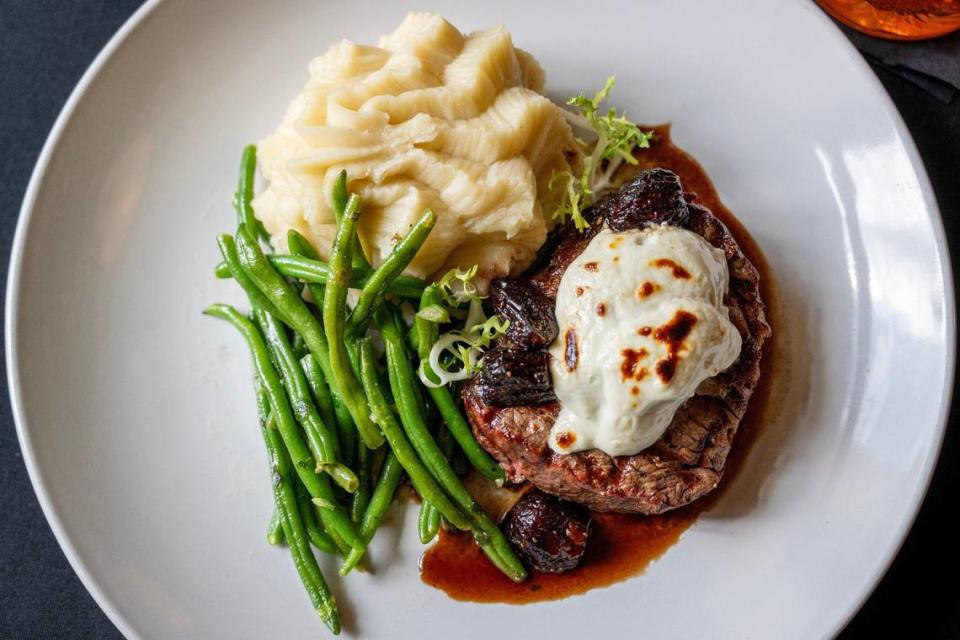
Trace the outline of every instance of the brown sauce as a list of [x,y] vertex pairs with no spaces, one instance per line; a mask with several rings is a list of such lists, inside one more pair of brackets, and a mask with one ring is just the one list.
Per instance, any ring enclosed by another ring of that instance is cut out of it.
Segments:
[[521,603],[560,599],[616,583],[643,572],[646,567],[665,553],[697,519],[698,515],[715,504],[743,466],[749,452],[767,420],[773,368],[782,366],[773,362],[772,354],[783,352],[773,346],[779,335],[777,318],[778,300],[766,260],[752,237],[721,202],[710,180],[698,162],[670,142],[669,125],[653,127],[659,137],[649,148],[638,152],[639,166],[626,169],[624,179],[639,170],[657,166],[669,169],[678,174],[686,191],[696,193],[696,202],[708,207],[728,228],[746,256],[759,270],[761,277],[761,295],[767,306],[767,319],[773,330],[772,338],[765,343],[760,380],[738,430],[734,444],[729,454],[723,479],[715,491],[691,505],[655,516],[594,513],[593,530],[586,555],[578,568],[563,574],[549,574],[533,571],[525,583],[513,583],[494,567],[467,534],[442,531],[437,542],[421,558],[421,574],[424,582],[444,591],[453,599],[478,602]]

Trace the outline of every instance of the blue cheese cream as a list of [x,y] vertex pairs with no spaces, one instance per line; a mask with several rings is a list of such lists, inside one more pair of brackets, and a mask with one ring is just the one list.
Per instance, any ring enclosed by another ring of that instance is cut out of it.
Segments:
[[617,233],[604,227],[566,270],[559,285],[555,310],[560,333],[549,349],[552,380],[561,409],[548,440],[553,451],[568,453],[595,448],[613,456],[633,455],[655,443],[666,430],[678,408],[695,393],[701,383],[732,365],[740,354],[742,340],[723,303],[730,280],[723,252],[689,230],[666,225]]

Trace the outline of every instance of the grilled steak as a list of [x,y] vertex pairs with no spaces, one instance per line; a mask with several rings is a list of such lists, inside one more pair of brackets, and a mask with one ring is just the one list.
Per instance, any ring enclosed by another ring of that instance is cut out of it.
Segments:
[[[503,465],[511,482],[526,480],[545,491],[597,510],[654,514],[688,504],[717,487],[733,438],[759,377],[763,342],[771,335],[759,289],[759,276],[723,223],[683,192],[678,176],[660,168],[643,171],[638,177],[585,212],[591,227],[583,235],[568,224],[553,233],[537,265],[522,277],[492,283],[491,307],[511,320],[510,331],[486,354],[486,367],[463,390],[464,405],[479,443]],[[597,449],[563,455],[554,453],[547,443],[550,430],[561,408],[550,390],[546,347],[556,335],[556,321],[543,318],[544,299],[552,312],[559,282],[568,265],[579,255],[604,223],[619,231],[657,224],[671,224],[689,229],[725,252],[730,278],[729,292],[724,302],[743,342],[738,360],[724,372],[703,382],[695,395],[680,408],[665,433],[653,446],[633,456],[612,457]]]

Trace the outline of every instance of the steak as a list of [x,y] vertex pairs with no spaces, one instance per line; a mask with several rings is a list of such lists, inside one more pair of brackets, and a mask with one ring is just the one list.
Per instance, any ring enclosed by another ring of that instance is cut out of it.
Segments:
[[[713,490],[720,481],[735,433],[759,379],[763,344],[771,332],[760,295],[758,270],[749,262],[725,225],[704,207],[694,203],[694,196],[684,193],[677,175],[663,168],[644,170],[633,180],[583,213],[591,226],[582,234],[569,223],[556,230],[547,241],[537,262],[524,276],[492,282],[491,310],[511,319],[511,328],[487,353],[484,370],[465,386],[461,395],[477,441],[502,464],[510,482],[528,481],[542,490],[598,511],[656,514],[685,505]],[[724,304],[743,341],[740,355],[731,367],[701,384],[695,395],[682,405],[664,434],[654,445],[635,455],[612,457],[597,449],[558,455],[548,446],[548,436],[561,407],[552,393],[546,347],[556,335],[556,318],[544,318],[545,300],[551,313],[562,274],[605,223],[618,232],[658,224],[676,225],[694,232],[724,251],[729,271],[729,288]]]

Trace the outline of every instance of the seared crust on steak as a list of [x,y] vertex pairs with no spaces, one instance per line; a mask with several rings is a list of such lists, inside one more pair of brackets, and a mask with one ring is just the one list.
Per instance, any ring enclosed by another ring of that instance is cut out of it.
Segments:
[[[745,256],[724,224],[703,207],[678,198],[679,178],[664,169],[650,169],[588,211],[591,228],[582,235],[569,224],[558,230],[545,247],[546,255],[534,271],[518,278],[555,302],[560,279],[570,263],[580,254],[605,220],[614,221],[619,230],[655,224],[677,224],[697,233],[726,254],[730,278],[729,292],[724,302],[743,341],[739,359],[727,370],[701,384],[695,396],[682,405],[665,433],[654,445],[636,455],[612,457],[596,449],[570,454],[556,454],[548,445],[549,432],[561,408],[557,402],[511,406],[489,404],[482,375],[475,378],[462,390],[465,407],[478,442],[502,464],[510,481],[527,480],[544,491],[587,506],[595,510],[655,514],[688,504],[717,487],[733,438],[759,377],[763,343],[771,334],[760,295],[758,271]],[[539,349],[535,344],[525,345],[507,337],[505,347]]]

